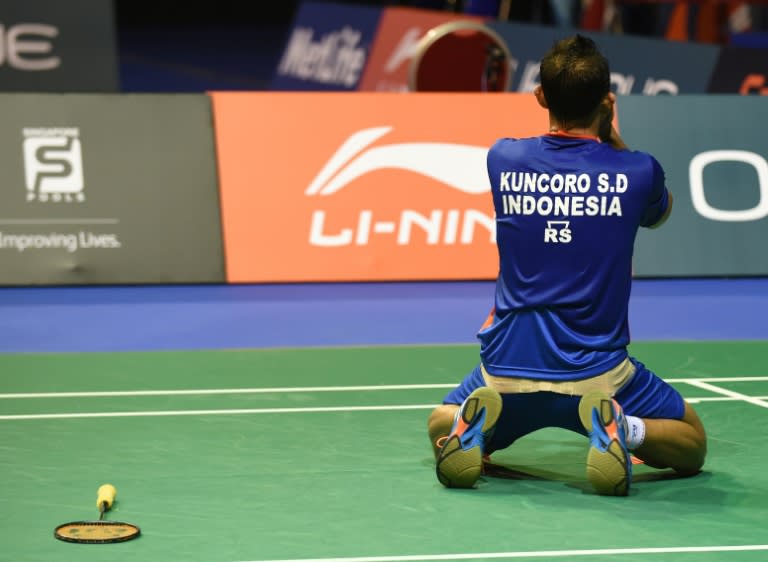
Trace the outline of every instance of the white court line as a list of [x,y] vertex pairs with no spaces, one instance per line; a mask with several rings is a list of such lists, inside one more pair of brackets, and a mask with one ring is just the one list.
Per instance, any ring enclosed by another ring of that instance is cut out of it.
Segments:
[[445,554],[423,555],[387,556],[302,559],[254,560],[247,562],[411,562],[435,560],[499,559],[508,558],[533,558],[579,556],[590,556],[636,554],[698,553],[720,552],[757,551],[768,551],[768,545],[734,545],[732,546],[701,546],[679,547],[637,548],[595,549],[573,550],[525,551],[482,553]]
[[228,415],[288,413],[339,412],[370,411],[383,411],[433,409],[436,404],[426,405],[404,405],[370,406],[324,407],[289,408],[226,409],[212,410],[185,410],[151,411],[105,412],[77,413],[33,414],[0,415],[0,421],[5,420],[59,419],[92,418],[127,417],[144,417]]
[[[228,409],[187,410],[145,411],[104,412],[85,412],[38,414],[22,414],[0,415],[0,421],[44,419],[106,418],[113,417],[156,417],[189,416],[260,414],[289,413],[339,412],[412,410],[433,409],[439,404],[422,404],[420,405],[396,405],[362,406],[314,407],[280,408]],[[728,401],[744,400],[741,398],[721,396],[717,397],[704,397],[687,399],[690,403],[705,402]],[[760,399],[768,400],[767,396]]]
[[664,380],[669,383],[692,383],[696,381],[719,382],[753,382],[768,381],[768,376],[755,376],[753,377],[743,376],[737,377],[708,377],[686,378],[669,378]]
[[751,404],[763,407],[768,409],[768,402],[760,398],[750,396],[719,387],[702,381],[689,381],[690,384],[696,387],[720,394],[738,400],[742,400]]
[[[260,414],[287,413],[377,411],[433,409],[437,404],[423,405],[342,406],[338,407],[272,408],[185,410],[103,412],[83,412],[36,414],[22,414],[0,415],[0,420],[66,419],[124,417],[155,417]],[[175,390],[79,392],[19,393],[0,394],[0,398],[10,399],[17,398],[117,397],[144,396],[244,394],[263,393],[376,391],[389,390],[437,389],[453,388],[456,384],[414,384],[412,385],[380,385],[324,387],[282,387],[260,388]],[[753,381],[768,380],[768,377],[742,377],[734,378],[715,377],[699,379],[669,379],[668,382],[683,382],[722,395],[715,397],[696,397],[686,399],[692,403],[737,400],[768,408],[768,397],[753,397],[718,387],[703,381]]]
[[103,397],[156,396],[183,395],[249,394],[264,393],[328,392],[373,391],[430,389],[439,389],[454,388],[457,384],[422,384],[400,385],[350,386],[310,387],[288,387],[254,388],[210,389],[180,390],[152,390],[76,392],[19,393],[12,393],[0,394],[0,399],[37,398]]
[[[714,397],[706,397],[690,398],[686,397],[685,400],[691,403],[714,402],[741,401],[743,399],[739,397],[723,396],[716,396]],[[768,396],[756,396],[754,397],[750,397],[760,400],[768,400]]]
[[[416,384],[348,386],[298,387],[240,388],[164,390],[95,391],[91,392],[55,392],[33,393],[0,393],[0,399],[51,398],[121,397],[140,396],[153,396],[239,394],[282,393],[315,392],[385,391],[394,390],[445,389],[454,388],[457,383],[447,383],[443,384]],[[753,382],[768,381],[768,375],[757,377],[720,377],[698,378],[664,379],[670,383],[685,383],[696,385],[702,381],[713,382]]]

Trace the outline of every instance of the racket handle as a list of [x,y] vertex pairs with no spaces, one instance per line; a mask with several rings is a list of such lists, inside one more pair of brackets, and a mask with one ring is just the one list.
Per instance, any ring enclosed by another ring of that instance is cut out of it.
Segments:
[[97,508],[101,511],[107,511],[112,507],[116,494],[116,490],[114,486],[110,484],[105,484],[99,487],[97,495]]

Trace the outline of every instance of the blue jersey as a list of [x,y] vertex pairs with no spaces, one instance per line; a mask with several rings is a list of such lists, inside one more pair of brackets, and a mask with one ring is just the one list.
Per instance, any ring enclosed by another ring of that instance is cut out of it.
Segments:
[[644,152],[616,149],[591,137],[547,135],[522,139],[501,138],[488,150],[487,163],[496,218],[499,267],[493,313],[479,332],[481,361],[491,375],[556,380],[585,378],[605,372],[626,358],[629,340],[628,307],[632,276],[632,256],[638,226],[651,226],[660,220],[670,204],[663,171],[656,159]]

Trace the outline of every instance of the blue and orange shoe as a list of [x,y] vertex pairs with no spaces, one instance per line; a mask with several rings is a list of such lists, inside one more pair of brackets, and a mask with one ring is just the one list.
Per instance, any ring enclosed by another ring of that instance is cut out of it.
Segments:
[[582,423],[589,434],[590,446],[586,463],[586,471],[588,479],[597,493],[601,495],[627,496],[630,488],[632,473],[632,460],[626,445],[626,422],[621,406],[606,393],[598,391],[585,394],[579,402],[579,415]]
[[457,412],[451,431],[442,446],[437,460],[436,471],[438,479],[444,486],[454,488],[472,488],[482,473],[486,444],[491,436],[502,409],[502,399],[497,391],[488,387],[481,387],[472,392],[463,403]]

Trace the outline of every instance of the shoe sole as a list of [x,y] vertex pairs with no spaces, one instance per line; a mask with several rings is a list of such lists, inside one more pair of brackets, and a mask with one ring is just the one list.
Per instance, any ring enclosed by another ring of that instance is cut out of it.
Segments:
[[[444,443],[437,461],[436,471],[438,479],[444,486],[451,488],[472,488],[482,473],[482,460],[483,452],[478,445],[467,450],[462,449],[459,436],[453,435]],[[463,421],[468,424],[483,407],[486,411],[486,415],[481,431],[488,432],[496,424],[502,408],[502,400],[497,391],[487,387],[482,387],[472,392],[467,400],[466,406],[462,414]]]
[[[624,496],[628,495],[630,478],[627,470],[628,460],[627,453],[617,441],[613,440],[609,445],[607,451],[602,451],[590,445],[586,463],[586,477],[599,495]],[[583,396],[579,404],[579,415],[582,423],[588,432],[592,432],[592,409],[596,407],[603,426],[611,424],[614,420],[613,410],[611,406],[611,399],[607,394],[600,392],[594,392]]]

